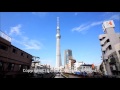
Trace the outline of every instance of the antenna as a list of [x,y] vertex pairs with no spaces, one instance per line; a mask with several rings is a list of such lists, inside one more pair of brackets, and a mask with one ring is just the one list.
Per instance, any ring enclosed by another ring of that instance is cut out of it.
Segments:
[[59,29],[59,17],[57,17],[57,29]]

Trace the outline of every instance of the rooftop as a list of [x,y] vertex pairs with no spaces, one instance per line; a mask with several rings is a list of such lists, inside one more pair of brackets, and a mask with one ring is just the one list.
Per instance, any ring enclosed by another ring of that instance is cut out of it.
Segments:
[[0,30],[0,37],[1,37],[6,40],[10,42],[11,42],[11,37],[6,34]]

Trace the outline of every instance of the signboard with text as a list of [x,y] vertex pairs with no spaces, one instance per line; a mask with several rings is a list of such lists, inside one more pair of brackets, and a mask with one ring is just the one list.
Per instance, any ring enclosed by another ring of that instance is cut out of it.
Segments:
[[110,21],[104,21],[103,24],[103,29],[109,28],[112,27],[112,28],[115,27],[113,20],[108,20]]

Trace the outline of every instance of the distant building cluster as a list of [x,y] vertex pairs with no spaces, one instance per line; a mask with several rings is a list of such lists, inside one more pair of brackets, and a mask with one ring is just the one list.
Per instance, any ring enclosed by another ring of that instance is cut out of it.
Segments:
[[94,67],[94,64],[86,64],[83,62],[76,62],[75,58],[74,60],[72,54],[72,50],[68,49],[69,50],[65,50],[64,57],[64,63],[65,61],[64,66],[64,72],[69,73],[81,72],[85,72],[88,73],[97,72],[98,70],[95,65]]

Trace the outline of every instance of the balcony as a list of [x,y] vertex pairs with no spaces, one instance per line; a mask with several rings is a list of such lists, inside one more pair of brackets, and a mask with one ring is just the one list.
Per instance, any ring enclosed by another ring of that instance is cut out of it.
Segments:
[[107,49],[104,47],[102,47],[102,51],[105,51]]
[[108,38],[107,36],[102,40],[101,39],[100,44],[103,45],[104,45],[104,44]]
[[99,40],[102,39],[102,38],[108,36],[106,34],[102,34],[100,35],[99,36]]
[[111,45],[110,42],[108,42],[102,47],[102,51],[105,51],[108,46]]

